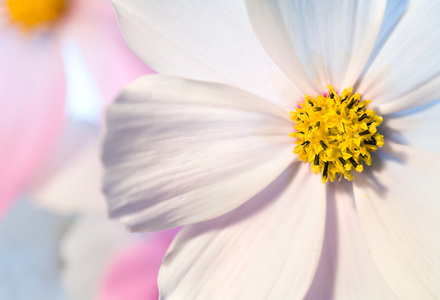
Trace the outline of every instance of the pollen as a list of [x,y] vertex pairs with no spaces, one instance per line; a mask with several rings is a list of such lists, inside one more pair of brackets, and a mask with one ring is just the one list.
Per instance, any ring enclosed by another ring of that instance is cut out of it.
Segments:
[[66,0],[5,0],[7,12],[9,12],[10,22],[19,25],[24,29],[28,29],[42,25],[49,25],[58,21],[66,9]]
[[298,156],[299,160],[310,163],[312,172],[316,174],[320,173],[322,177],[322,182],[326,183],[329,179],[333,182],[338,174],[339,180],[343,177],[349,180],[353,179],[352,171],[362,172],[364,163],[369,166],[371,162],[370,152],[374,152],[384,145],[383,135],[378,133],[377,129],[384,119],[377,115],[375,111],[366,108],[371,100],[361,100],[361,96],[357,93],[353,94],[353,88],[345,89],[340,96],[335,91],[333,87],[330,85],[326,87],[329,91],[328,95],[319,95],[315,98],[305,95],[304,100],[296,110],[290,112],[290,118],[295,122],[294,131],[289,136],[296,139],[294,151]]

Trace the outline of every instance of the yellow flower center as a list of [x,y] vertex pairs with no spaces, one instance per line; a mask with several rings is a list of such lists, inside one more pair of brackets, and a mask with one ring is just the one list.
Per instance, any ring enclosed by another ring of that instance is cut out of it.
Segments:
[[358,93],[352,94],[352,88],[347,89],[339,96],[331,85],[326,87],[329,91],[328,96],[319,95],[315,98],[305,95],[304,102],[299,104],[298,108],[290,113],[291,119],[297,124],[293,127],[296,131],[290,134],[291,137],[296,138],[294,151],[302,162],[310,162],[312,172],[316,174],[321,173],[323,183],[327,182],[329,178],[333,182],[338,173],[340,181],[343,175],[348,180],[353,180],[352,169],[362,173],[363,168],[362,161],[371,166],[371,156],[369,152],[374,152],[384,144],[383,136],[377,132],[377,127],[382,123],[383,118],[377,115],[375,111],[366,109],[371,100],[361,100]]
[[66,11],[66,0],[6,0],[7,11],[9,11],[10,18],[12,23],[15,23],[27,29],[41,25],[53,23],[58,20],[61,15]]

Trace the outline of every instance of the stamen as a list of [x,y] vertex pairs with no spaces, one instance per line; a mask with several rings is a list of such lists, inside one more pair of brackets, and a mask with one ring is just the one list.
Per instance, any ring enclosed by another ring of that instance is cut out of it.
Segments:
[[342,164],[343,165],[347,164],[346,163],[346,161],[341,157],[338,158],[339,160]]
[[311,143],[308,141],[305,142],[301,145],[304,147],[305,147],[309,144]]
[[349,104],[348,104],[347,108],[351,109],[355,103],[355,101],[353,98]]
[[319,154],[317,154],[316,156],[315,154],[314,165],[319,165]]
[[304,102],[300,103],[300,107],[290,113],[291,119],[296,123],[294,132],[289,135],[296,138],[294,153],[297,153],[300,160],[311,163],[312,172],[318,174],[321,169],[322,182],[335,181],[336,174],[349,180],[353,179],[352,170],[363,172],[363,162],[367,165],[371,165],[371,156],[368,152],[373,152],[383,145],[383,136],[377,132],[377,128],[381,123],[383,119],[373,111],[366,108],[371,100],[362,100],[360,95],[352,92],[352,88],[346,89],[339,95],[332,86],[328,86],[328,96],[320,95],[314,98],[305,95]]
[[353,166],[355,168],[356,168],[358,164],[356,162],[353,158],[349,158],[349,160]]
[[368,115],[364,114],[357,120],[360,122],[366,118],[368,117],[366,116]]
[[325,163],[322,176],[324,177],[328,177],[328,172],[329,162],[325,162]]

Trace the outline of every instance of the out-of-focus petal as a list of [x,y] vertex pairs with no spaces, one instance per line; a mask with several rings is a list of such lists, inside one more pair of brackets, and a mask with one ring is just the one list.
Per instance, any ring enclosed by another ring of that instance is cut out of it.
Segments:
[[376,1],[368,0],[351,1],[339,0],[324,1],[316,0],[246,0],[250,20],[260,41],[270,56],[292,81],[306,92],[311,94],[324,93],[327,85],[332,84],[339,93],[345,88],[352,87],[361,73],[372,51],[380,29],[387,1],[381,0]]
[[50,157],[45,164],[36,174],[36,178],[31,182],[30,193],[34,201],[38,201],[39,205],[43,206],[54,211],[68,213],[100,213],[106,211],[105,198],[101,191],[102,179],[102,166],[99,160],[100,154],[100,139],[98,127],[80,122],[71,122],[63,133],[62,137]]
[[440,101],[436,101],[410,110],[388,115],[384,118],[384,122],[378,130],[387,138],[397,143],[413,147],[414,148],[431,151],[440,154]]
[[56,44],[50,36],[29,36],[19,35],[11,30],[9,33],[4,33],[0,39],[0,103],[1,107],[0,126],[0,155],[1,159],[0,176],[0,216],[38,166],[51,147],[61,128],[65,95],[65,83],[61,57]]
[[325,189],[319,177],[311,174],[308,166],[295,162],[268,187],[252,199],[233,211],[217,219],[185,227],[180,231],[168,250],[159,274],[159,288],[162,299],[303,299],[313,279],[320,255],[324,235],[325,215]]
[[347,181],[327,185],[327,214],[324,243],[320,262],[313,282],[305,299],[310,300],[346,300],[357,299],[361,300],[380,299],[397,299],[385,283],[377,269],[368,250],[355,207],[352,183]]
[[383,114],[388,114],[424,104],[440,98],[440,55],[438,49],[440,45],[440,17],[440,6],[437,0],[429,0],[425,1],[411,1],[407,9],[382,47],[364,75],[356,85],[356,90],[368,99],[372,99],[372,106]]
[[108,103],[115,98],[124,85],[143,75],[153,72],[129,49],[121,34],[110,2],[105,0],[86,1],[82,0],[75,0],[72,4],[72,10],[66,23],[63,29],[63,33],[65,37],[69,37],[78,44],[87,63],[88,67],[93,74],[102,94],[104,102]]
[[217,0],[213,1],[193,2],[178,0],[147,1],[143,0],[113,0],[112,2],[123,34],[130,48],[153,69],[162,74],[181,76],[199,80],[214,81],[231,84],[270,100],[286,108],[292,108],[297,101],[302,99],[303,95],[279,69],[267,55],[259,43],[250,25],[243,2],[238,0],[229,1]]
[[177,230],[170,230],[156,233],[149,238],[138,242],[119,253],[111,264],[105,276],[99,295],[97,299],[104,300],[158,300],[159,294],[157,284],[157,275],[166,251],[169,245],[177,232]]
[[97,292],[101,280],[112,257],[121,250],[130,240],[130,236],[122,225],[116,222],[108,220],[106,216],[94,215],[82,215],[75,220],[66,232],[60,248],[60,256],[63,262],[62,282],[70,300],[74,300],[93,299]]
[[58,252],[59,243],[72,217],[64,215],[56,215],[32,205],[32,201],[26,200],[21,200],[14,204],[5,217],[0,220],[0,299],[26,300],[31,299],[44,299],[63,300],[67,298],[64,292],[59,279],[61,274],[61,262]]
[[118,99],[108,110],[108,130],[105,142],[103,159],[106,167],[104,191],[108,199],[111,216],[119,218],[134,230],[162,230],[215,218],[237,207],[252,197],[273,181],[293,161],[291,140],[288,136],[292,125],[287,112],[267,101],[244,91],[227,85],[189,80],[159,74],[143,77],[126,87]]
[[440,204],[439,200],[440,188],[440,158],[437,154],[386,141],[384,149],[378,152],[378,157],[373,162],[373,167],[356,176],[354,188],[357,209],[370,252],[378,268],[387,284],[399,299],[438,299],[440,295],[440,262],[439,258],[440,240]]

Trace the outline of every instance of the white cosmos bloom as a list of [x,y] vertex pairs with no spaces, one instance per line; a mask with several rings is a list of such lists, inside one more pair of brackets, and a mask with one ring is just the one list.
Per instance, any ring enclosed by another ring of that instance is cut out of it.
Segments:
[[[143,60],[162,75],[143,77],[126,87],[108,111],[108,128],[103,157],[106,168],[105,185],[111,216],[119,218],[134,230],[160,230],[184,225],[168,251],[159,276],[159,287],[162,299],[310,299],[435,299],[440,297],[440,201],[440,155],[439,105],[420,106],[440,98],[440,29],[440,3],[436,1],[306,1],[284,0],[214,1],[192,2],[180,0],[147,1],[143,0],[112,0],[126,42]],[[313,96],[322,94],[327,84],[332,84],[337,92],[349,87],[371,101],[370,107],[383,116],[384,124],[378,129],[385,137],[385,144],[373,158],[373,165],[354,175],[354,180],[323,184],[293,153],[293,140],[288,137],[294,125],[288,116],[306,94]]]

